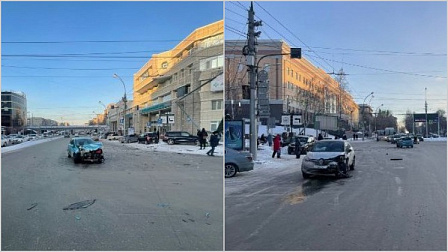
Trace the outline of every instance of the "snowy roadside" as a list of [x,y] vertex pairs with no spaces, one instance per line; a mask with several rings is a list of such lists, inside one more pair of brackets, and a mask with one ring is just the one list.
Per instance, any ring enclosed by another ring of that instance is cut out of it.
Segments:
[[29,141],[18,144],[8,146],[4,147],[1,147],[1,152],[2,154],[7,153],[13,151],[19,150],[25,148],[39,144],[51,141],[58,139],[63,138],[63,136],[58,136],[56,137],[46,138],[34,140]]
[[[121,143],[118,141],[110,141],[101,139],[103,140],[100,141],[110,143],[116,145],[121,145],[136,148],[143,150],[150,151],[169,152],[189,154],[200,155],[205,155],[212,147],[208,146],[204,149],[200,150],[200,147],[195,145],[178,144],[170,145],[162,141],[157,144],[151,144],[145,145],[147,144],[129,143]],[[223,144],[221,141],[215,149],[214,156],[223,156],[224,150]]]

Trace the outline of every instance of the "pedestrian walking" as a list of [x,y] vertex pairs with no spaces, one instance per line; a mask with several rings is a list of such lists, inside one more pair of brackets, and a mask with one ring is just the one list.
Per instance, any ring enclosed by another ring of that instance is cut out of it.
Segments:
[[273,138],[271,133],[269,133],[267,137],[267,141],[269,145],[270,148],[272,145]]
[[201,137],[203,138],[200,138],[201,140],[200,139],[201,143],[201,150],[202,148],[205,149],[207,141],[208,134],[207,133],[204,127],[201,132]]
[[210,138],[210,144],[211,148],[207,153],[207,155],[212,156],[214,156],[214,152],[215,148],[219,143],[219,138],[217,133],[216,131],[214,132],[213,133]]
[[299,139],[299,137],[295,137],[295,154],[297,159],[301,158],[300,157],[301,151],[301,143]]
[[277,136],[274,138],[273,143],[273,151],[272,158],[276,157],[275,156],[275,154],[277,154],[277,158],[280,158],[281,154],[281,137],[278,133]]
[[197,129],[197,135],[200,145],[200,151],[202,148],[202,133],[200,129]]

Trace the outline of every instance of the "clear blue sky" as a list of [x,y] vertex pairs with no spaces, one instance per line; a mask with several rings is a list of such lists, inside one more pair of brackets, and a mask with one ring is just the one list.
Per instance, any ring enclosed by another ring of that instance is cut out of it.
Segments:
[[[264,25],[259,29],[262,33],[260,39],[283,39],[292,46],[301,47],[305,58],[309,60],[316,66],[324,69],[329,72],[338,71],[341,67],[348,74],[347,78],[351,92],[357,103],[361,103],[370,92],[375,92],[370,104],[375,109],[384,104],[380,109],[389,109],[401,120],[406,111],[424,112],[425,87],[427,87],[428,111],[433,113],[438,109],[447,109],[447,2],[420,2],[257,2],[254,6],[256,20],[263,20]],[[243,8],[248,9],[250,2],[225,2],[226,26],[241,31],[247,32],[247,12]],[[226,28],[226,39],[243,39],[243,37]],[[294,35],[279,24],[279,22],[289,29]],[[371,100],[367,97],[366,104]]]
[[[132,96],[133,76],[150,58],[152,54],[171,49],[198,27],[223,19],[223,2],[121,2],[1,2],[2,69],[1,90],[23,91],[27,95],[28,109],[33,115],[76,124],[83,124],[94,117],[93,112],[102,113],[105,108],[99,104],[99,100],[106,104],[119,101],[124,94],[123,85],[119,80],[112,77],[115,72],[122,77],[126,85],[128,99]],[[6,43],[8,42],[63,42],[61,43]],[[115,42],[97,42],[99,41],[117,41]],[[78,42],[80,41],[97,41],[95,42]]]

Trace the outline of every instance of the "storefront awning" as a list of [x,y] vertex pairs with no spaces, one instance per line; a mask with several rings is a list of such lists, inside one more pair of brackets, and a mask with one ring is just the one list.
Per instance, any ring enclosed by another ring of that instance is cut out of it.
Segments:
[[149,114],[150,112],[157,111],[167,108],[171,107],[171,101],[167,101],[169,102],[166,102],[154,105],[140,110],[140,113],[143,114]]

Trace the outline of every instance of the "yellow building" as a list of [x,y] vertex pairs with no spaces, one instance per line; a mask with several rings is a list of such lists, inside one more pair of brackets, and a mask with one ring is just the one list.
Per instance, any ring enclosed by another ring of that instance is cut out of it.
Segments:
[[181,130],[195,133],[199,127],[211,131],[216,129],[223,115],[223,64],[224,60],[223,51],[224,38],[223,33],[223,20],[198,28],[171,50],[157,54],[153,54],[151,58],[134,76],[134,92],[133,96],[134,116],[134,125],[137,133],[148,131],[158,130],[162,133],[169,130]]
[[[324,71],[310,63],[306,58],[298,59],[291,59],[289,55],[291,49],[288,44],[280,40],[259,40],[257,56],[258,60],[265,55],[276,54],[276,56],[269,56],[262,59],[259,63],[259,71],[264,70],[268,71],[270,116],[276,118],[277,122],[280,122],[282,114],[287,113],[302,114],[303,121],[312,123],[314,115],[321,114],[339,116],[350,126],[357,125],[358,121],[358,107],[353,98],[335,79]],[[250,92],[245,57],[242,53],[242,49],[247,41],[235,40],[226,42],[226,60],[225,65],[226,69],[225,84],[226,113],[235,119],[249,118],[249,102]]]

